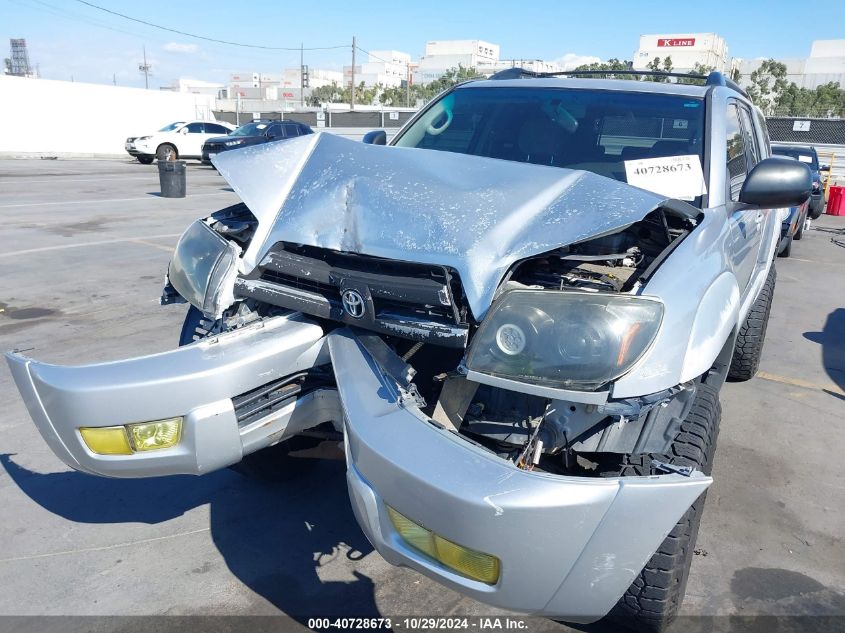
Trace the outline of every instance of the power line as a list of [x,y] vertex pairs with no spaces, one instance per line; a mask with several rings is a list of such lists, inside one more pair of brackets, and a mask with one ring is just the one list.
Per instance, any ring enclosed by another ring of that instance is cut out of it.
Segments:
[[[218,39],[190,33],[160,25],[126,15],[94,4],[85,0],[75,0],[79,3],[115,16],[154,28],[201,40],[234,46],[249,48],[269,50],[297,51],[301,50],[300,47],[279,47],[249,44]],[[342,45],[319,47],[307,47],[303,49],[309,51],[348,48],[348,45]]]
[[356,45],[356,48],[360,51],[377,60],[386,63],[394,63],[393,61],[389,61],[379,57],[362,48],[361,47]]

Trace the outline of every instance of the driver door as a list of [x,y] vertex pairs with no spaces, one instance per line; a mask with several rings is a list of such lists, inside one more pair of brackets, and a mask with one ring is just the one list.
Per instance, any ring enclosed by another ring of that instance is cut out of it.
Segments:
[[180,131],[181,137],[178,148],[180,157],[187,157],[185,156],[198,157],[201,155],[201,151],[202,145],[207,136],[204,130],[204,124],[201,122],[193,122],[183,127]]
[[740,290],[744,298],[754,272],[761,243],[762,231],[765,214],[762,210],[742,208],[738,206],[739,195],[747,175],[759,160],[759,151],[748,111],[739,103],[730,100],[727,107],[725,123],[726,127],[726,179],[727,189],[726,194],[728,209],[730,215],[731,245],[730,257]]

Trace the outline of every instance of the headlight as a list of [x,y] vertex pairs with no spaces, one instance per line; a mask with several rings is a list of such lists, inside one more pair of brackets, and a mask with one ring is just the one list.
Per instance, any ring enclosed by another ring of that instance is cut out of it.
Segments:
[[467,361],[467,368],[476,372],[547,387],[583,390],[594,390],[627,372],[650,346],[659,329],[663,314],[663,304],[656,300],[640,297],[547,290],[537,291],[512,290],[501,296],[493,306],[481,325],[472,342]]
[[168,275],[170,283],[181,296],[206,314],[218,317],[233,301],[232,290],[237,271],[239,248],[234,244],[224,239],[201,220],[190,225],[179,240],[169,267]]
[[242,144],[245,142],[243,139],[238,139],[234,140],[231,140],[227,141],[226,140],[224,144],[228,147],[230,147]]

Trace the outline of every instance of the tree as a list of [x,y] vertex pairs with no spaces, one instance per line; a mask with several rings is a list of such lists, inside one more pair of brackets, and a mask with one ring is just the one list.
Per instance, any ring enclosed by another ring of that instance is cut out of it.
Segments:
[[766,114],[771,114],[774,108],[781,99],[784,93],[789,87],[789,83],[786,78],[787,70],[785,64],[770,58],[762,63],[759,68],[750,74],[750,85],[747,90],[750,98]]
[[[668,73],[672,71],[673,67],[671,57],[667,56],[662,62],[662,68],[661,65],[661,57],[656,57],[650,62],[646,66],[649,71]],[[646,75],[644,80],[648,81],[664,83],[668,82],[669,78],[667,76],[659,75]]]
[[[706,77],[716,69],[713,67],[696,62],[690,72],[690,74]],[[690,77],[681,77],[677,79],[677,83],[682,84],[701,84],[703,80]]]
[[[629,61],[621,61],[617,58],[612,58],[605,62],[595,62],[590,64],[586,64],[576,67],[574,71],[612,71],[617,70],[624,71],[628,71],[632,69],[632,63]],[[622,74],[617,76],[612,74],[604,75],[585,74],[580,77],[605,78],[611,78],[629,80],[639,80],[641,75],[635,74]]]

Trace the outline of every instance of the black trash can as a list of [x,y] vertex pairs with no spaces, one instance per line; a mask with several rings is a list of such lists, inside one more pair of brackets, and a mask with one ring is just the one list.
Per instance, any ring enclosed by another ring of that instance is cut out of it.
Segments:
[[186,195],[186,162],[181,160],[173,161],[164,161],[158,160],[158,164],[161,192],[162,197],[175,198],[184,198]]

